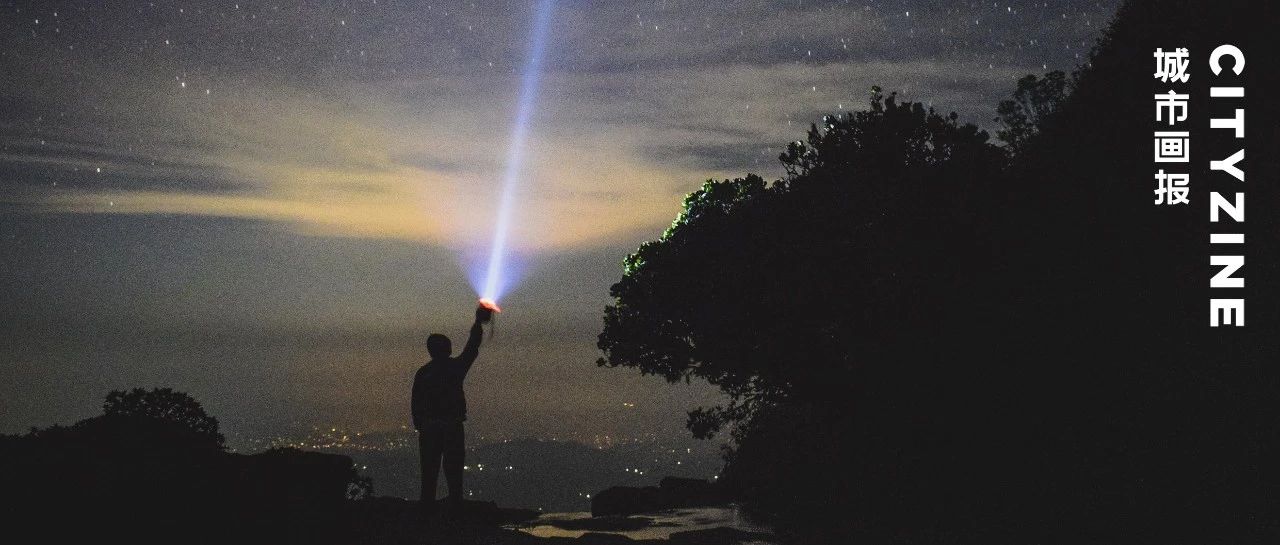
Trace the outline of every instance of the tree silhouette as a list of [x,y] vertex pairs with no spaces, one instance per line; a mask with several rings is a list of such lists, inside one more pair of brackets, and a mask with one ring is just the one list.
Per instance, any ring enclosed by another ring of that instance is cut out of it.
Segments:
[[701,378],[717,385],[735,401],[729,406],[692,412],[691,425],[699,436],[708,436],[724,424],[746,418],[762,403],[829,399],[847,386],[859,363],[876,357],[866,340],[887,333],[903,320],[914,320],[911,301],[932,295],[896,281],[919,275],[946,277],[944,263],[954,253],[951,226],[972,222],[974,210],[949,189],[959,183],[999,171],[1002,157],[984,132],[913,102],[901,103],[874,90],[868,111],[825,117],[822,127],[812,126],[806,142],[793,142],[780,157],[790,176],[769,185],[758,176],[709,182],[686,198],[681,214],[659,240],[647,243],[624,261],[624,276],[610,291],[616,302],[605,310],[605,327],[599,338],[603,366],[627,366],[674,381]]
[[133,416],[140,416],[183,425],[199,435],[214,441],[220,447],[224,446],[225,438],[219,431],[219,424],[217,419],[207,414],[199,402],[188,394],[167,388],[158,388],[147,390],[136,388],[128,391],[115,390],[107,394],[103,407],[104,415]]
[[1051,71],[1040,77],[1033,75],[1026,75],[1018,80],[1016,89],[1011,98],[1001,101],[997,109],[998,116],[994,119],[1001,123],[1002,127],[996,134],[998,138],[1005,142],[1011,154],[1015,155],[1023,150],[1024,146],[1038,133],[1039,129],[1054,112],[1070,93],[1075,77],[1068,77],[1063,71]]
[[[1004,154],[975,126],[873,88],[868,110],[828,117],[810,129],[806,141],[792,143],[780,158],[789,176],[769,185],[757,176],[709,182],[686,199],[682,213],[660,239],[645,244],[624,261],[624,277],[610,289],[615,303],[607,307],[599,345],[604,353],[599,365],[631,367],[672,380],[706,379],[731,397],[729,405],[691,411],[688,424],[696,436],[707,437],[732,424],[737,446],[730,454],[725,481],[750,498],[754,509],[774,515],[788,528],[829,529],[831,512],[888,492],[888,473],[868,471],[870,467],[896,464],[886,450],[864,450],[878,444],[869,437],[913,430],[937,413],[934,402],[904,406],[905,392],[938,392],[934,399],[947,399],[945,385],[954,371],[923,372],[948,320],[973,290],[958,284],[969,263],[981,262],[988,252],[979,233],[991,184],[1005,164]],[[838,540],[842,530],[824,537]]]
[[[1175,38],[1202,62],[1188,89],[1207,98],[1210,85],[1246,84],[1252,94],[1273,71],[1274,57],[1248,22],[1275,19],[1275,5],[1127,1],[1078,73],[1023,78],[999,111],[1005,149],[995,148],[977,128],[911,103],[874,95],[868,111],[827,118],[781,156],[787,177],[769,185],[756,176],[709,182],[689,197],[671,229],[627,258],[604,318],[599,365],[630,367],[674,381],[704,378],[730,395],[730,405],[692,411],[689,428],[703,438],[732,423],[735,442],[722,479],[753,509],[773,517],[786,539],[802,542],[1047,543],[1122,542],[1275,542],[1280,539],[1275,472],[1267,471],[1279,443],[1280,413],[1276,409],[1280,283],[1249,279],[1250,328],[1211,329],[1202,324],[1208,294],[1203,209],[1169,210],[1151,207],[1151,51]],[[1261,100],[1248,106],[1261,117],[1247,143],[1214,136],[1207,119],[1231,114],[1194,101],[1202,116],[1192,123],[1202,159],[1191,167],[1203,207],[1215,178],[1206,163],[1247,146],[1251,173],[1276,171],[1277,101]],[[1249,268],[1268,278],[1278,275],[1276,214],[1260,214],[1243,227],[1252,245]],[[1211,49],[1228,40],[1251,53],[1244,77],[1212,79],[1202,63]],[[1251,202],[1280,202],[1278,185],[1250,184]]]

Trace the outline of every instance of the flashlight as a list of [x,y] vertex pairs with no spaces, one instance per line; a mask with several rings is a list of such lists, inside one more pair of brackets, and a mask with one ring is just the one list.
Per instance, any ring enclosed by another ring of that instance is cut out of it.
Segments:
[[478,303],[477,314],[477,318],[483,323],[488,323],[490,327],[490,338],[492,338],[496,329],[496,321],[493,319],[495,314],[502,311],[491,298],[481,298]]
[[491,313],[500,313],[501,309],[498,306],[495,301],[489,298],[480,298],[479,301],[479,306],[487,310]]

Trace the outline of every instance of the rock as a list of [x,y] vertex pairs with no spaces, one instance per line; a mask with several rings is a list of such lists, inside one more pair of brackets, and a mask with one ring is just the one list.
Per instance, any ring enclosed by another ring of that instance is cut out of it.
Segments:
[[678,507],[687,507],[716,505],[728,503],[729,499],[720,486],[703,479],[696,479],[673,477],[667,476],[660,481],[659,488],[667,496],[672,498],[681,503]]
[[718,505],[728,503],[729,499],[719,486],[705,480],[669,477],[665,477],[658,487],[612,487],[592,496],[592,516],[623,515],[659,511],[669,509]]
[[496,502],[488,501],[479,501],[463,500],[463,516],[469,521],[474,523],[498,525],[519,523],[535,519],[539,516],[538,512],[530,509],[508,508],[499,507]]
[[618,486],[609,488],[592,496],[591,507],[592,516],[625,515],[657,511],[667,508],[668,501],[657,487],[646,487],[642,488]]
[[[463,502],[462,512],[459,519],[467,524],[485,526],[496,526],[525,522],[538,518],[539,512],[527,509],[503,508],[490,501],[472,501],[468,500]],[[424,515],[419,502],[399,498],[381,497],[374,497],[349,503],[361,517],[384,521],[424,519]],[[445,505],[441,501],[436,511],[428,519],[448,518]]]
[[244,490],[243,495],[260,502],[267,501],[274,503],[305,502],[345,502],[348,485],[356,476],[353,460],[346,456],[301,450],[292,448],[281,448],[250,455],[229,454],[228,460],[238,487]]
[[610,532],[639,530],[653,525],[653,519],[648,517],[640,517],[618,516],[614,515],[570,520],[546,520],[541,523],[558,528],[569,530],[577,530]]
[[672,533],[669,539],[670,545],[735,545],[747,541],[756,541],[771,540],[775,537],[770,534],[758,532],[752,532],[726,527],[717,527],[708,529],[684,531]]
[[634,545],[636,542],[629,537],[617,534],[588,532],[577,538],[577,542],[584,545]]

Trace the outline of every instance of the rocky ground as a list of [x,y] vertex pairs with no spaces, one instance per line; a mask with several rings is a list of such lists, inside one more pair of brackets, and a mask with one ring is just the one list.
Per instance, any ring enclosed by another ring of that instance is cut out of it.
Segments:
[[538,513],[530,510],[500,508],[490,502],[468,502],[461,513],[424,515],[417,502],[393,498],[373,498],[352,503],[357,532],[356,542],[374,545],[414,545],[418,544],[461,545],[543,545],[555,543],[581,545],[649,544],[654,545],[734,545],[751,542],[769,542],[771,535],[728,528],[720,528],[675,532],[667,539],[636,540],[626,536],[604,532],[638,529],[650,523],[649,518],[618,516],[552,523],[567,529],[587,531],[579,537],[537,537],[514,529],[537,518]]

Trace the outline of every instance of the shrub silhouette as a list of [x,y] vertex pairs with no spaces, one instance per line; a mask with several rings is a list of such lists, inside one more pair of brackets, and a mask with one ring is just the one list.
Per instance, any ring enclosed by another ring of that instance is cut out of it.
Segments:
[[103,407],[104,415],[141,416],[175,423],[186,427],[199,435],[207,437],[219,447],[223,447],[225,439],[219,431],[218,421],[206,413],[200,403],[187,394],[167,388],[158,388],[147,390],[136,388],[128,391],[111,391],[106,397]]
[[224,452],[215,422],[189,395],[167,389],[134,391],[110,393],[104,406],[105,414],[69,425],[33,430],[24,436],[0,436],[0,486],[14,497],[0,513],[0,522],[11,527],[20,523],[37,529],[46,542],[68,542],[120,537],[142,542],[277,542],[342,543],[352,536],[345,504],[354,485],[357,493],[372,490],[356,473],[350,457],[280,448],[251,456]]

